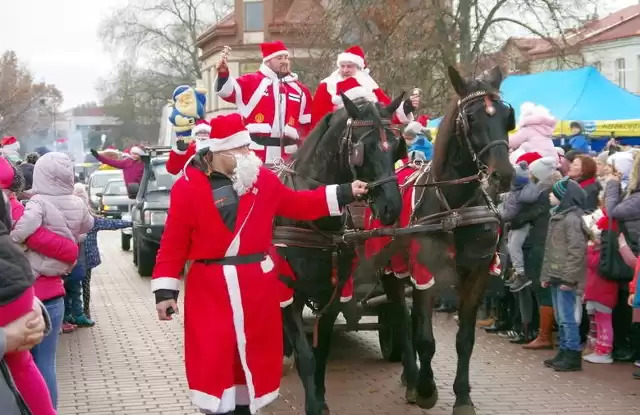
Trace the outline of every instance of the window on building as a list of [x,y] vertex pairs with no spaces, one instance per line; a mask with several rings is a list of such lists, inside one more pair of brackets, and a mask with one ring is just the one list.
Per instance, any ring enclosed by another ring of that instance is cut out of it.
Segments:
[[623,58],[619,58],[615,60],[616,64],[616,82],[619,86],[623,88],[626,87],[625,66],[625,59]]
[[260,67],[261,63],[262,62],[244,62],[239,64],[239,69],[240,75],[251,73],[258,71]]
[[260,31],[264,30],[264,1],[245,1],[244,6],[244,32],[253,32]]
[[601,61],[597,61],[592,64],[592,66],[599,72],[601,72],[602,68],[602,64]]

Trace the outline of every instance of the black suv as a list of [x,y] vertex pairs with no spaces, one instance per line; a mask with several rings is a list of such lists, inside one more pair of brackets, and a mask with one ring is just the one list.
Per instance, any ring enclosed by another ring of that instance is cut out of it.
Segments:
[[133,260],[141,276],[150,276],[153,270],[160,241],[168,214],[170,191],[178,176],[171,175],[166,169],[166,164],[170,147],[156,147],[147,149],[147,155],[141,157],[144,167],[144,174],[138,189],[135,203],[130,210],[133,224],[132,232],[133,242]]

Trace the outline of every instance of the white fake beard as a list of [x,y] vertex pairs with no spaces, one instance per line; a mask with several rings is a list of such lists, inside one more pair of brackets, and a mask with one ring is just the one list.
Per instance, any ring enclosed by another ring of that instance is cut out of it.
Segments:
[[260,168],[263,164],[261,159],[252,152],[248,154],[244,155],[235,154],[234,156],[236,160],[236,166],[232,180],[233,184],[233,188],[239,196],[241,196],[249,192],[257,180]]

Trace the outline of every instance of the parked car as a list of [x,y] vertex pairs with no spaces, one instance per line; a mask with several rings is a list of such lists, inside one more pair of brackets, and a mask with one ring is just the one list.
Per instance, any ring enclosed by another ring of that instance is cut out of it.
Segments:
[[132,234],[133,238],[133,260],[141,276],[150,276],[155,265],[156,256],[162,234],[164,230],[168,212],[170,191],[177,177],[167,172],[166,165],[168,158],[169,147],[147,149],[149,154],[141,158],[145,166],[143,176],[137,194],[135,203],[131,210],[133,226]]
[[118,179],[110,179],[104,187],[104,191],[96,194],[100,199],[99,211],[103,216],[118,219],[122,218],[122,215],[129,212],[129,206],[134,204],[136,202],[129,198],[124,180]]
[[97,193],[104,193],[104,188],[108,181],[112,179],[116,179],[123,180],[122,170],[96,170],[91,176],[88,183],[88,191],[90,207],[95,211],[99,211],[100,198]]

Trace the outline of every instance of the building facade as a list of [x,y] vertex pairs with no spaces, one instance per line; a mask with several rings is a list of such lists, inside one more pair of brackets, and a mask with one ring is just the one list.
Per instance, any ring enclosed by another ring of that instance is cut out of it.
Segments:
[[582,26],[567,32],[563,40],[548,41],[540,38],[510,38],[497,55],[503,64],[513,73],[539,72],[549,70],[569,69],[589,65],[596,67],[603,75],[622,88],[640,95],[640,4],[625,8],[601,19],[593,19]]
[[235,0],[234,11],[202,34],[197,40],[197,44],[200,49],[200,58],[203,77],[199,86],[206,88],[208,92],[207,101],[207,117],[233,111],[236,107],[220,99],[215,93],[216,65],[220,59],[225,45],[232,48],[227,61],[231,75],[238,76],[258,70],[262,60],[260,43],[267,41],[281,40],[288,46],[293,62],[293,71],[296,72],[296,63],[315,56],[321,52],[312,48],[311,42],[306,41],[297,29],[302,25],[311,25],[317,22],[317,16],[321,16],[324,10],[321,2],[317,0]]

